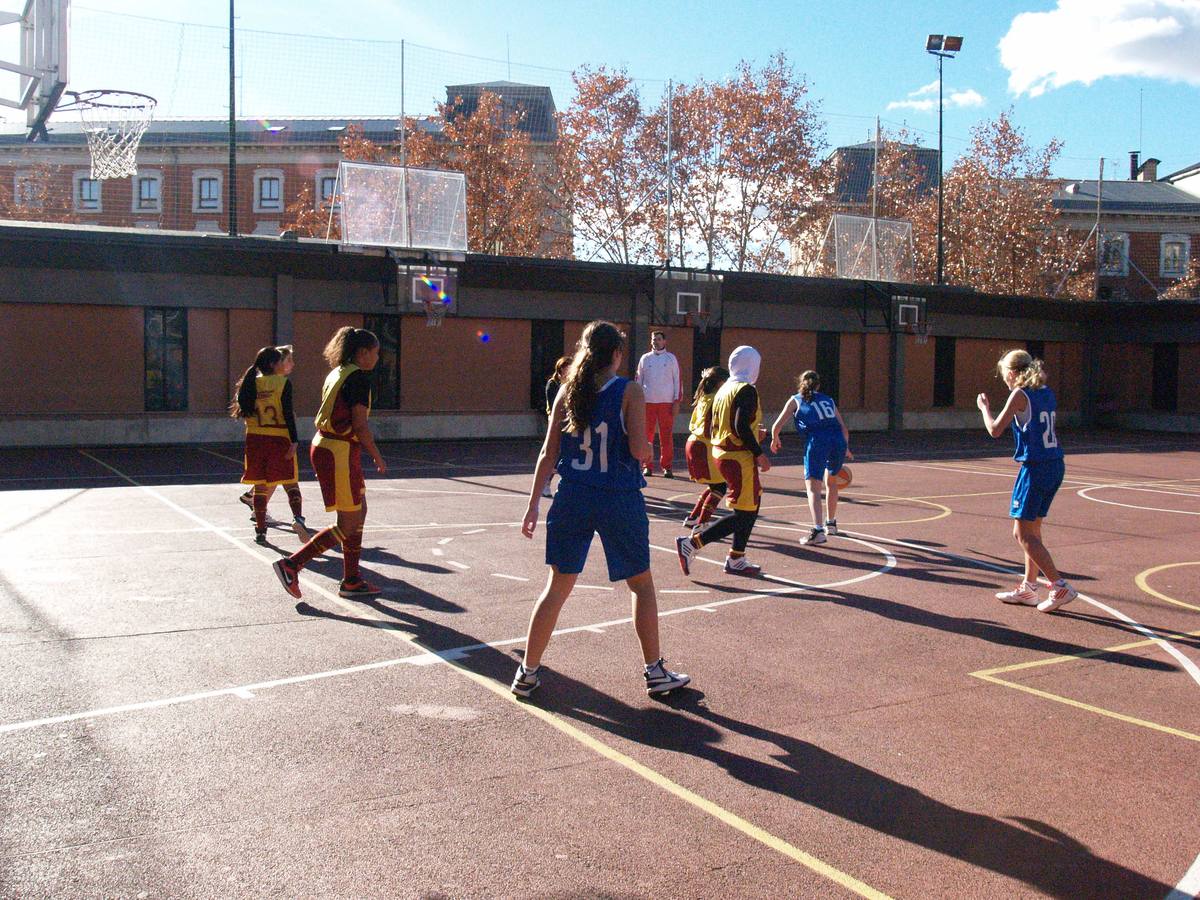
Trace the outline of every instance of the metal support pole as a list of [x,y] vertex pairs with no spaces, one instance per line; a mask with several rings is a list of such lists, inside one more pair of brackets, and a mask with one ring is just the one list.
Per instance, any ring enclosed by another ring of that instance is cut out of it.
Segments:
[[229,118],[228,122],[229,138],[228,191],[229,217],[228,234],[233,237],[238,235],[237,208],[236,102],[235,43],[235,0],[229,0]]
[[673,193],[673,180],[672,131],[673,82],[669,79],[667,89],[666,149],[667,187],[666,220],[666,233],[665,237],[666,253],[665,267],[670,268],[672,260],[671,239],[671,224]]
[[939,77],[938,82],[939,89],[938,154],[938,194],[936,282],[939,286],[943,283],[944,265],[943,236],[943,88],[943,57],[939,53],[938,58]]

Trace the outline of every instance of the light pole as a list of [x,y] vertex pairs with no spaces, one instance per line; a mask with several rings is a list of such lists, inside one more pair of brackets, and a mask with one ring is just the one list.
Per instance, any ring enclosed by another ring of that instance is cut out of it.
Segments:
[[940,285],[943,281],[944,260],[943,243],[943,75],[943,60],[954,56],[961,49],[963,38],[959,36],[930,34],[927,39],[926,51],[938,57],[938,76],[939,102],[938,133],[939,137],[937,182],[938,194],[936,283]]

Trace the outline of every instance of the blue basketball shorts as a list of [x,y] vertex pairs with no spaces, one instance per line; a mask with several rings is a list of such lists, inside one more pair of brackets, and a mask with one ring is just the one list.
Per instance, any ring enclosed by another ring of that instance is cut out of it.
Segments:
[[809,436],[804,456],[805,479],[823,480],[827,471],[835,473],[841,469],[844,463],[847,446],[840,432],[832,433],[816,433]]
[[546,563],[564,574],[578,574],[583,570],[594,534],[599,534],[605,554],[610,581],[622,581],[646,571],[650,568],[649,543],[649,525],[644,499],[640,490],[608,490],[562,480],[547,515],[546,526]]
[[1064,479],[1065,465],[1061,458],[1028,464],[1022,464],[1013,488],[1010,509],[1010,518],[1032,521],[1046,516],[1056,493]]

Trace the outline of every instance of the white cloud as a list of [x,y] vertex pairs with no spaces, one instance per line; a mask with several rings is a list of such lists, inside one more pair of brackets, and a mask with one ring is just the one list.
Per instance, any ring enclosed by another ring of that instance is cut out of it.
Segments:
[[935,80],[908,94],[907,97],[918,97],[931,94],[937,91],[939,81]]
[[[925,86],[908,94],[909,99],[891,102],[885,107],[888,111],[896,109],[909,109],[921,112],[929,112],[937,109],[937,98],[912,99],[922,97],[929,92],[929,86]],[[961,90],[953,89],[945,96],[945,104],[948,109],[978,107],[984,105],[986,99],[974,89]],[[938,83],[934,82],[932,86],[935,91]]]
[[1039,96],[1047,90],[1077,82],[1088,85],[1104,77],[1135,76],[1186,82],[1200,86],[1200,0],[1058,0],[1057,8],[1048,12],[1022,13],[1015,17],[999,45],[1001,63],[1009,70],[1009,89],[1016,95]]

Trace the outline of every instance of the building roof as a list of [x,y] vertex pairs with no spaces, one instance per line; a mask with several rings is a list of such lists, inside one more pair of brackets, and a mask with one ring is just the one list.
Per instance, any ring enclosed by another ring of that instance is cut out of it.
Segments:
[[1070,181],[1054,194],[1053,203],[1056,208],[1069,212],[1095,212],[1099,196],[1101,212],[1132,214],[1178,214],[1200,216],[1200,198],[1164,181],[1131,181],[1119,180],[1099,182],[1095,180]]
[[498,95],[506,111],[524,113],[517,129],[530,135],[533,140],[550,143],[557,139],[557,111],[550,87],[506,81],[487,82],[446,86],[447,105],[452,106],[457,98],[462,98],[462,106],[454,108],[454,115],[461,113],[469,116],[476,110],[480,96],[486,92]]
[[1168,174],[1159,180],[1173,183],[1184,178],[1200,176],[1200,160],[1175,172]]
[[[324,118],[236,119],[235,128],[238,146],[253,145],[326,144],[335,146],[348,125],[361,125],[365,137],[378,143],[394,143],[398,138],[399,118],[348,117],[344,118]],[[145,146],[200,144],[227,144],[229,135],[228,119],[194,119],[190,120],[153,120],[140,142]],[[75,117],[61,116],[48,122],[48,140],[29,146],[33,147],[82,145],[87,142],[80,123]],[[26,145],[26,135],[24,131],[17,133],[0,134],[0,146]],[[421,118],[415,121],[416,127],[426,131],[439,132],[442,124],[437,119]]]
[[[875,142],[866,142],[837,148],[828,157],[837,164],[837,180],[834,193],[837,202],[847,204],[865,204],[870,202],[873,178]],[[903,148],[913,151],[918,165],[923,171],[920,186],[921,192],[932,192],[937,184],[938,150],[911,144],[899,144]]]

